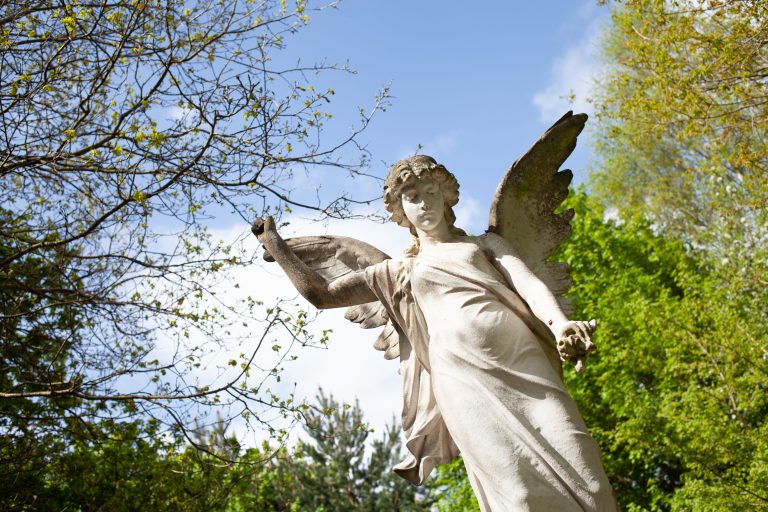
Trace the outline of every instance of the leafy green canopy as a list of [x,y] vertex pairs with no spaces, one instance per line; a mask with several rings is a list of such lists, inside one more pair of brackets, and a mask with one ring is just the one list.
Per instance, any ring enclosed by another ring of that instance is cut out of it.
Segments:
[[615,3],[603,46],[606,73],[598,82],[596,101],[598,136],[597,151],[603,159],[590,184],[606,204],[630,213],[643,212],[659,226],[697,249],[703,249],[715,265],[725,267],[729,278],[749,286],[768,284],[768,112],[766,70],[768,66],[768,3],[757,1],[736,1],[631,0]]
[[261,494],[276,496],[274,508],[265,508],[261,510],[287,510],[327,512],[361,511],[430,511],[431,500],[425,490],[413,486],[392,471],[392,467],[402,459],[402,450],[399,426],[389,424],[383,432],[374,438],[357,404],[352,405],[342,404],[320,390],[312,408],[307,411],[305,429],[307,439],[299,441],[293,450],[282,450],[267,464],[274,476],[274,483],[253,481],[243,487],[241,494],[233,500],[235,510],[253,510],[252,503]]
[[[306,437],[291,450],[285,447],[275,448],[266,442],[259,448],[242,449],[235,437],[227,433],[226,422],[194,430],[195,447],[181,439],[161,435],[155,423],[105,421],[98,425],[100,437],[74,440],[67,451],[51,453],[47,464],[37,468],[34,479],[0,487],[0,506],[5,510],[110,510],[116,512],[141,510],[164,511],[210,511],[245,512],[314,511],[338,512],[363,510],[374,512],[426,511],[430,509],[431,498],[390,471],[401,455],[398,427],[390,425],[374,440],[357,404],[344,405],[321,393],[307,414]],[[237,465],[226,462],[238,458]]]
[[[768,6],[765,2],[723,1],[630,0],[615,3],[604,46],[607,69],[597,88],[598,154],[603,158],[590,183],[603,202],[630,226],[641,215],[653,224],[644,231],[684,245],[679,254],[693,262],[667,271],[672,280],[656,289],[653,299],[642,305],[643,316],[632,313],[639,306],[606,288],[606,299],[615,299],[613,313],[628,326],[615,332],[636,350],[639,337],[630,330],[645,334],[641,346],[651,348],[646,357],[626,355],[627,367],[606,366],[605,388],[621,392],[611,402],[626,404],[625,415],[634,419],[617,422],[609,437],[613,446],[633,455],[615,475],[629,480],[621,487],[636,494],[623,502],[658,510],[755,510],[768,508],[766,442],[766,338],[764,318],[768,317],[768,215],[768,121],[766,69],[768,65]],[[605,300],[579,285],[576,297],[596,303]],[[622,376],[637,373],[634,386]],[[613,329],[603,324],[601,336]]]
[[479,505],[469,482],[463,460],[459,457],[450,463],[438,466],[434,477],[426,482],[427,487],[431,490],[435,500],[435,511],[440,512],[451,512],[455,511],[470,512],[479,512]]
[[765,310],[764,294],[735,293],[721,286],[719,277],[708,272],[706,261],[692,257],[682,243],[659,236],[648,221],[639,216],[620,223],[604,220],[604,209],[580,195],[574,203],[577,212],[573,235],[561,253],[573,270],[576,317],[599,318],[597,337],[599,351],[584,376],[568,372],[566,382],[592,432],[602,447],[605,466],[623,510],[755,510],[768,507],[768,424],[768,387],[765,376],[768,372],[762,317],[750,312]]
[[[66,378],[70,355],[69,350],[75,334],[81,326],[80,314],[65,297],[42,295],[38,292],[41,288],[62,288],[67,286],[58,270],[66,258],[59,250],[27,258],[10,266],[7,273],[0,273],[0,382],[0,389],[11,390],[23,383],[35,382],[42,378],[48,383],[48,389],[57,389]],[[82,426],[68,414],[68,410],[81,404],[78,399],[65,396],[51,404],[34,397],[15,397],[0,401],[0,488],[17,492],[34,494],[40,490],[36,484],[38,474],[45,468],[48,455],[58,453],[65,449],[71,440],[84,434]],[[7,209],[0,208],[0,224],[12,229],[25,228],[25,219],[14,217]],[[0,243],[0,259],[11,253],[17,248],[12,243]],[[66,426],[67,437],[60,436],[61,427]]]

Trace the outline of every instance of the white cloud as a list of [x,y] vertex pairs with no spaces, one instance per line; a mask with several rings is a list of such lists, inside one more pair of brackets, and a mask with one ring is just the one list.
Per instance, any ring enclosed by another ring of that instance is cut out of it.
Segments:
[[551,70],[551,79],[548,85],[534,94],[532,100],[539,113],[539,118],[542,123],[548,124],[559,118],[564,112],[571,110],[590,113],[592,109],[589,101],[592,97],[594,86],[601,73],[602,67],[598,59],[599,43],[603,20],[596,17],[588,26],[582,39],[576,44],[570,47],[554,61]]
[[448,132],[437,134],[425,142],[419,147],[414,146],[410,148],[401,147],[398,151],[398,160],[407,158],[417,153],[434,157],[441,162],[447,154],[449,154],[458,146],[460,138],[457,131],[452,130]]
[[458,205],[454,209],[457,219],[455,225],[474,235],[482,234],[487,228],[487,210],[485,213],[476,199],[470,196],[462,195]]
[[183,119],[188,116],[191,111],[191,109],[179,106],[173,106],[165,110],[167,119],[174,120],[179,120]]
[[[395,416],[399,419],[402,400],[401,384],[397,371],[398,365],[396,361],[385,361],[383,353],[373,349],[372,345],[380,329],[365,330],[343,318],[344,309],[323,311],[315,324],[318,329],[329,328],[333,329],[327,350],[303,349],[298,351],[299,358],[287,367],[282,379],[289,383],[296,382],[297,395],[311,400],[319,387],[332,394],[338,399],[348,403],[358,399],[367,421],[379,432]],[[397,257],[408,244],[410,236],[408,231],[391,223],[381,224],[365,220],[328,221],[327,225],[294,218],[290,226],[295,235],[309,235],[332,234],[353,237],[372,244],[393,257]],[[270,288],[270,295],[296,296],[296,292],[286,277],[281,276],[276,288]],[[262,269],[252,269],[256,273]]]
[[[270,387],[279,397],[295,391],[296,400],[307,399],[311,404],[319,387],[347,404],[358,399],[366,421],[379,433],[395,416],[399,422],[402,397],[397,361],[388,361],[372,345],[380,329],[365,330],[343,318],[344,308],[320,312],[309,328],[319,339],[322,329],[332,329],[327,348],[323,349],[294,345],[290,354],[299,357],[294,361],[284,362],[280,383],[271,382]],[[231,304],[250,295],[270,306],[280,299],[287,300],[286,310],[310,310],[310,318],[317,311],[299,295],[276,263],[261,263],[247,268],[231,269],[227,284],[213,290]],[[410,238],[408,231],[392,223],[382,224],[367,220],[333,220],[322,223],[293,216],[282,219],[291,221],[281,232],[284,237],[327,234],[348,236],[368,242],[394,257],[402,253]],[[230,359],[237,359],[240,353],[252,350],[253,346],[233,346],[217,348],[207,357],[204,365],[191,375],[202,384],[213,387],[235,373],[238,369],[227,364]],[[259,367],[268,369],[276,365],[278,353],[270,349],[273,343],[287,346],[291,337],[276,332],[260,351],[254,363]],[[248,327],[237,324],[231,335],[236,339],[250,340],[255,344],[263,332],[261,325],[251,323]],[[248,227],[237,225],[227,229],[212,230],[213,238],[228,241],[239,240]],[[236,420],[231,427],[248,444],[258,443],[264,436],[257,431],[254,439],[244,435],[244,422]],[[158,355],[171,356],[176,344],[167,338],[158,349]],[[257,251],[258,243],[251,234],[243,241],[248,251]],[[203,339],[192,339],[196,343],[205,343]],[[233,281],[239,283],[239,288],[232,288]]]
[[[284,362],[280,384],[273,381],[268,385],[279,397],[295,391],[296,401],[306,400],[312,404],[319,387],[347,404],[358,400],[365,418],[378,434],[388,422],[399,421],[402,405],[402,389],[396,360],[387,361],[372,345],[380,329],[365,330],[343,318],[344,309],[321,311],[309,327],[318,339],[323,329],[332,329],[327,348],[302,347],[295,344],[290,353],[298,359]],[[311,317],[318,312],[298,294],[279,266],[260,260],[250,267],[231,269],[226,280],[213,288],[216,296],[231,304],[251,296],[269,306],[281,299],[287,301],[284,305],[288,311],[308,310]],[[294,215],[282,218],[289,224],[280,230],[284,237],[327,234],[348,236],[370,243],[393,257],[398,257],[411,239],[407,230],[390,222],[384,224],[362,219],[317,222]],[[204,359],[204,364],[189,375],[188,381],[215,387],[237,373],[238,368],[230,366],[228,362],[253,349],[263,331],[263,325],[250,321],[247,327],[238,322],[232,325],[232,339],[237,341],[223,347],[207,345],[212,350]],[[248,226],[237,224],[227,228],[211,230],[212,239],[244,244],[246,252],[253,253],[261,250],[257,241],[248,231]],[[463,197],[456,210],[459,225],[474,233],[484,220],[477,202],[473,197]],[[269,369],[277,363],[278,353],[271,350],[272,343],[288,346],[291,337],[276,332],[267,339],[254,362],[258,367]],[[246,444],[255,445],[267,436],[262,432],[247,433],[244,421],[236,418],[229,428]],[[175,341],[170,338],[160,339],[156,355],[163,361],[174,356],[177,349]],[[192,334],[191,344],[206,344],[206,339]],[[301,436],[301,428],[295,428],[293,434]],[[240,283],[235,289],[233,283]]]
[[426,143],[423,148],[423,152],[427,154],[434,154],[438,155],[450,152],[458,143],[458,137],[455,131],[450,132],[438,135]]

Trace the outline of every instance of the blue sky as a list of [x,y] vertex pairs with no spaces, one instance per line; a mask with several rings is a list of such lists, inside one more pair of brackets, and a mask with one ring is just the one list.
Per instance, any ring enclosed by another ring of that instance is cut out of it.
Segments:
[[[287,49],[281,57],[302,59],[303,64],[320,61],[348,63],[357,73],[346,76],[340,73],[320,75],[309,79],[338,92],[330,108],[335,117],[324,136],[329,140],[345,134],[354,117],[357,106],[370,106],[377,89],[389,83],[393,97],[390,109],[378,115],[361,139],[373,155],[372,173],[382,177],[394,161],[414,153],[419,144],[424,146],[421,152],[435,157],[457,175],[462,187],[462,196],[487,206],[500,176],[560,115],[573,106],[578,111],[588,111],[589,82],[597,71],[596,46],[600,25],[608,16],[608,8],[598,6],[595,0],[497,1],[480,3],[471,8],[466,2],[356,0],[342,2],[338,8],[311,13],[311,24],[286,40]],[[592,157],[584,139],[567,165],[575,171],[577,180],[583,180]],[[483,231],[485,213],[466,229]],[[357,184],[375,196],[380,183]],[[562,97],[572,92],[577,93],[574,106]],[[323,183],[330,194],[334,185]]]
[[[489,202],[504,171],[567,109],[592,112],[586,100],[599,71],[597,44],[601,25],[608,19],[608,9],[597,5],[595,0],[493,1],[470,8],[466,2],[356,0],[342,2],[339,7],[312,14],[310,25],[286,40],[287,49],[276,58],[289,60],[301,57],[303,65],[317,61],[346,62],[358,72],[354,75],[326,74],[308,77],[318,87],[331,87],[337,92],[330,108],[334,115],[323,137],[343,137],[355,119],[358,106],[370,106],[377,89],[390,83],[393,102],[388,110],[378,115],[360,139],[372,153],[372,173],[383,178],[394,161],[413,154],[418,145],[456,174],[462,186],[457,225],[477,234],[485,229]],[[295,352],[299,359],[287,366],[281,383],[287,393],[295,383],[298,396],[312,398],[320,386],[348,403],[358,398],[367,418],[376,429],[399,414],[401,397],[397,366],[370,347],[378,332],[364,331],[343,319],[343,311],[324,311],[316,322],[316,329],[333,328],[328,350],[306,349]],[[283,219],[291,222],[282,235],[341,234],[366,240],[396,257],[409,241],[407,232],[391,223],[379,224],[364,220],[311,222],[312,212],[295,211]],[[243,287],[269,304],[276,298],[294,298],[298,308],[312,309],[291,286],[276,264],[262,264],[238,271],[238,282],[258,283],[258,289]],[[332,179],[333,174],[322,171],[297,178],[302,187],[321,186],[330,197],[351,183]],[[575,171],[577,181],[583,181],[593,157],[585,136],[566,166]],[[365,198],[381,195],[381,183],[372,179],[353,182],[354,191]],[[246,229],[239,219],[220,233],[223,239],[234,239]],[[572,92],[577,95],[574,106],[562,98]],[[250,235],[244,242],[255,251],[258,244]]]

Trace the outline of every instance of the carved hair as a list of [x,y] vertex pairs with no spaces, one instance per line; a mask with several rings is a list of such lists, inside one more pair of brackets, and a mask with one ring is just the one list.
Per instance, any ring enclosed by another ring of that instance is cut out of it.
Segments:
[[407,218],[403,210],[401,194],[404,186],[422,178],[428,176],[438,185],[443,196],[445,207],[444,214],[450,230],[453,234],[466,235],[464,231],[454,226],[456,218],[452,207],[458,203],[459,195],[459,185],[454,175],[447,170],[443,165],[439,164],[431,157],[424,155],[418,155],[401,160],[394,164],[385,182],[383,199],[385,208],[389,213],[391,220],[404,227],[408,227],[413,237],[412,243],[405,251],[406,255],[411,256],[418,254],[420,246],[415,228]]

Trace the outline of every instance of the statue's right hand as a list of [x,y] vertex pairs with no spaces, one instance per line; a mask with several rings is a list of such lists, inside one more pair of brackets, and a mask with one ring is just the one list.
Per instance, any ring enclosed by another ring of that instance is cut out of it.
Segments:
[[252,225],[251,229],[254,234],[260,241],[264,238],[269,235],[275,235],[277,234],[275,222],[272,216],[269,216],[265,218],[260,217],[256,219]]

